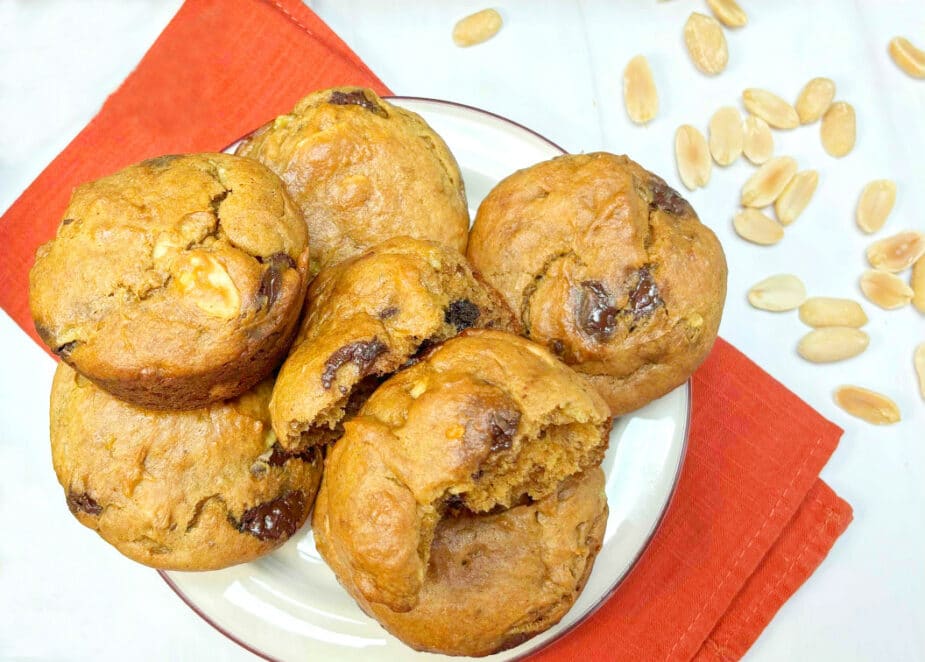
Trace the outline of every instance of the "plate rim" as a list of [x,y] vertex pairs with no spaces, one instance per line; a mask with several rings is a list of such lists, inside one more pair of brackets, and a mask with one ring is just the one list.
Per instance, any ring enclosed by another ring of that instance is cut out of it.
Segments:
[[[510,659],[514,662],[543,651],[561,640],[585,623],[604,606],[631,575],[650,548],[653,540],[661,529],[677,495],[679,483],[687,461],[693,405],[692,379],[688,378],[679,388],[685,389],[687,406],[683,421],[682,439],[678,464],[668,496],[651,531],[623,574],[616,579],[599,600],[582,614],[570,625],[552,638],[535,647],[518,654]],[[497,120],[526,132],[545,143],[563,155],[569,154],[563,147],[536,131],[505,116],[471,105],[455,101],[422,96],[402,95],[385,95],[383,99],[388,100],[420,102],[465,109]],[[245,650],[269,662],[283,662],[278,658],[274,657],[254,647],[215,621],[190,599],[165,570],[155,570],[177,597],[199,617],[218,632]],[[223,151],[227,150],[250,137],[264,125],[260,126],[227,145]]]

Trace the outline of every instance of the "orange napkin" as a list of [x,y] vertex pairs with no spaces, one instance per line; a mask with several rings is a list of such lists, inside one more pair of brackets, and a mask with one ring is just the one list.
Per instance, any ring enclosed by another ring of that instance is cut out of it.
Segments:
[[[611,599],[582,625],[535,657],[544,660],[628,659],[633,660],[727,660],[741,657],[779,608],[819,564],[851,520],[851,507],[816,477],[836,446],[841,432],[722,339],[693,379],[693,416],[687,461],[672,505],[648,550]],[[388,94],[385,85],[300,0],[188,0],[134,71],[91,122],[18,199],[0,221],[0,305],[37,341],[27,304],[27,275],[36,247],[52,236],[73,187],[145,158],[163,154],[220,149],[290,107],[308,91],[340,84],[361,84]]]

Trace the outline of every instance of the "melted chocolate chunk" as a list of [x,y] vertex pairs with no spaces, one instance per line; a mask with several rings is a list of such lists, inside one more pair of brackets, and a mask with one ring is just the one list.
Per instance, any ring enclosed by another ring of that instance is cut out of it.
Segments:
[[378,314],[378,318],[381,320],[385,320],[395,316],[399,313],[399,308],[394,306],[390,306],[382,310]]
[[659,289],[652,276],[648,266],[644,266],[638,272],[638,280],[636,284],[629,294],[629,307],[635,318],[638,318],[649,315],[659,306],[664,304],[659,296]]
[[375,360],[382,354],[387,351],[387,346],[375,338],[369,341],[358,341],[347,345],[334,352],[326,361],[321,377],[321,383],[325,389],[331,389],[338,369],[348,363],[354,363],[357,367],[361,377],[365,377],[369,372]]
[[279,498],[258,505],[244,512],[239,523],[228,517],[239,531],[250,534],[263,541],[285,539],[290,537],[298,527],[305,509],[305,499],[302,491],[292,491]]
[[287,269],[296,267],[295,261],[288,255],[284,253],[276,253],[263,260],[264,263],[269,265],[263,275],[257,293],[257,297],[260,303],[260,307],[271,307],[275,302],[278,297],[282,287],[283,278],[282,274]]
[[267,464],[271,466],[283,466],[287,461],[295,459],[305,462],[310,462],[314,461],[317,451],[317,447],[312,447],[296,450],[286,450],[277,442],[273,444],[271,456],[267,459]]
[[211,197],[210,202],[210,206],[215,216],[218,218],[219,208],[222,202],[226,199],[228,195],[231,191],[226,189],[219,193]]
[[61,345],[57,347],[54,351],[57,355],[66,360],[70,355],[74,348],[75,348],[79,341],[72,341]]
[[444,319],[447,324],[452,324],[459,331],[469,328],[475,325],[479,317],[480,313],[478,306],[467,299],[462,299],[451,302],[445,312]]
[[346,93],[341,91],[334,91],[329,99],[329,103],[336,105],[354,105],[359,106],[372,113],[387,118],[388,114],[385,109],[367,98],[361,90]]
[[143,161],[140,165],[153,168],[164,168],[177,159],[180,158],[180,155],[164,155]]
[[491,440],[490,451],[495,452],[510,448],[515,433],[521,416],[520,412],[515,410],[497,410],[492,412],[489,418],[489,432]]
[[679,216],[692,211],[690,204],[676,191],[659,178],[653,178],[650,182],[650,186],[652,193],[652,206],[675,216]]
[[61,225],[64,226],[68,225],[74,222],[77,219],[71,218],[66,218],[61,221]]
[[548,346],[551,352],[557,356],[562,357],[565,352],[565,345],[562,340],[558,339],[553,339],[549,341]]
[[601,282],[597,281],[583,281],[581,285],[577,308],[577,321],[582,330],[590,337],[600,342],[608,339],[616,329],[618,311],[611,303],[610,296]]
[[85,492],[80,494],[69,492],[66,498],[68,507],[72,513],[76,514],[79,510],[88,514],[96,516],[100,515],[103,509],[98,503]]

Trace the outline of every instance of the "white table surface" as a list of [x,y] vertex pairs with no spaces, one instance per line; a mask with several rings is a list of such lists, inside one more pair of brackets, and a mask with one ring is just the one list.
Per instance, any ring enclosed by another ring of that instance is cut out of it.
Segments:
[[[857,283],[869,239],[854,228],[853,214],[859,188],[871,178],[894,178],[899,191],[896,207],[881,237],[904,228],[925,229],[925,84],[900,73],[886,55],[888,38],[901,33],[925,45],[925,1],[739,0],[749,13],[750,26],[727,34],[731,63],[719,78],[697,75],[683,48],[682,27],[689,11],[707,11],[703,2],[691,0],[499,1],[506,25],[493,41],[464,51],[453,46],[449,34],[456,18],[488,5],[470,1],[408,2],[315,0],[313,7],[397,93],[451,99],[496,111],[536,130],[572,151],[608,150],[631,155],[681,189],[673,161],[673,133],[678,124],[691,123],[703,129],[718,106],[737,103],[744,87],[766,87],[792,100],[808,78],[822,75],[835,79],[839,96],[856,106],[859,130],[856,150],[842,161],[829,158],[819,145],[818,125],[775,134],[776,153],[794,155],[802,167],[820,170],[820,183],[814,201],[777,247],[761,248],[742,242],[730,228],[740,186],[752,169],[743,162],[715,171],[709,187],[688,196],[703,218],[722,238],[730,264],[729,293],[721,334],[846,431],[842,443],[822,475],[855,509],[855,520],[820,569],[783,608],[749,653],[748,660],[924,660],[925,644],[925,405],[917,392],[911,358],[914,345],[925,340],[925,318],[910,308],[888,313],[868,304],[870,348],[857,359],[826,366],[808,365],[793,348],[805,330],[794,313],[777,315],[751,310],[744,297],[749,285],[776,272],[800,274],[812,294],[861,298]],[[0,312],[0,468],[0,659],[134,660],[254,660],[188,610],[154,572],[125,559],[70,517],[51,469],[47,437],[47,399],[54,363]],[[179,6],[179,1],[0,0],[0,210],[6,209],[39,172],[73,138],[138,61]],[[622,107],[621,74],[625,62],[638,52],[648,56],[662,97],[659,117],[644,129],[630,124]],[[903,423],[878,429],[848,417],[834,406],[830,392],[840,383],[856,383],[889,393],[903,410]]]

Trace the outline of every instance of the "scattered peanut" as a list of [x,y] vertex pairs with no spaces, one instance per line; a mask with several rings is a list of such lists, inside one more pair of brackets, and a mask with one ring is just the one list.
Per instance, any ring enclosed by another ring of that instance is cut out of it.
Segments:
[[741,210],[734,216],[733,223],[736,233],[745,240],[761,245],[772,245],[777,243],[784,237],[784,230],[780,223],[764,214],[759,210],[751,208],[746,208]]
[[913,294],[912,302],[915,308],[921,313],[925,314],[925,256],[919,258],[913,266],[911,278],[911,287]]
[[894,273],[903,271],[913,265],[925,252],[925,234],[914,231],[904,231],[890,237],[875,242],[868,247],[866,254],[869,262],[875,268]]
[[824,363],[840,361],[856,356],[864,351],[870,342],[867,334],[859,329],[848,327],[823,327],[809,332],[801,339],[798,345],[798,352],[804,359],[816,363]]
[[876,425],[892,424],[900,421],[901,415],[898,406],[889,398],[879,393],[856,386],[846,385],[838,388],[834,394],[835,403],[849,414]]
[[796,173],[774,203],[775,212],[780,223],[786,226],[793,222],[803,211],[812,199],[818,183],[818,173],[814,170],[807,170]]
[[746,108],[749,112],[765,120],[770,126],[781,129],[792,129],[800,125],[800,119],[794,107],[778,96],[765,90],[756,88],[748,88],[743,93],[743,101]]
[[800,308],[800,321],[817,329],[828,326],[843,326],[857,328],[867,324],[867,314],[858,302],[850,299],[838,299],[830,297],[813,297],[806,300]]
[[744,123],[744,132],[743,151],[748,160],[757,166],[765,163],[773,154],[773,137],[768,124],[762,119],[753,115],[748,115]]
[[688,52],[696,68],[703,73],[709,75],[716,75],[724,70],[728,61],[728,53],[726,41],[720,24],[715,18],[693,11],[684,26],[684,37]]
[[925,52],[917,48],[907,39],[903,37],[894,37],[889,43],[888,49],[891,56],[896,65],[908,75],[915,78],[925,78]]
[[918,379],[920,393],[923,399],[925,399],[925,343],[921,343],[915,348],[913,357],[914,361],[914,365]]
[[682,125],[677,130],[675,140],[675,153],[679,174],[684,185],[690,190],[704,186],[709,182],[712,166],[712,162],[706,140],[700,131],[691,125]]
[[830,78],[818,77],[809,81],[804,87],[797,99],[795,107],[801,123],[805,125],[814,122],[822,117],[832,104],[836,90],[834,82]]
[[452,34],[453,41],[457,46],[466,47],[472,46],[486,41],[492,37],[501,29],[503,22],[501,15],[494,9],[485,9],[460,19],[455,25]]
[[912,299],[913,291],[904,281],[894,274],[878,270],[868,270],[861,276],[860,287],[865,296],[872,302],[882,308],[888,310],[900,308],[908,304]]
[[726,106],[717,110],[711,118],[709,125],[709,146],[711,154],[718,165],[725,166],[734,162],[741,154],[743,149],[744,135],[742,120],[738,110],[734,107]]
[[890,180],[873,180],[865,186],[861,193],[856,210],[856,221],[859,228],[866,233],[873,233],[880,229],[885,223],[894,205],[896,196],[896,184]]
[[806,324],[815,328],[830,327],[847,327],[858,328],[863,326],[868,322],[868,318],[861,305],[850,299],[822,297],[814,297],[808,299],[800,306],[799,313],[800,320]]
[[724,26],[731,28],[744,27],[747,23],[747,15],[737,3],[735,0],[707,0],[707,4],[714,15]]
[[656,117],[659,105],[657,90],[647,59],[642,55],[637,55],[630,60],[626,66],[623,76],[623,83],[624,101],[627,113],[633,122],[639,124],[645,124]]
[[820,133],[822,144],[826,152],[833,157],[840,158],[848,154],[854,148],[856,137],[856,120],[854,108],[849,103],[840,101],[832,104],[823,116],[820,128]]
[[777,312],[792,310],[797,308],[806,300],[806,290],[801,280],[797,276],[786,274],[779,274],[763,280],[752,287],[748,293],[748,300],[753,307],[768,311]]
[[778,198],[795,174],[797,169],[797,162],[792,157],[783,156],[770,159],[764,164],[747,180],[742,189],[741,196],[741,201],[744,206],[760,208],[769,205]]

